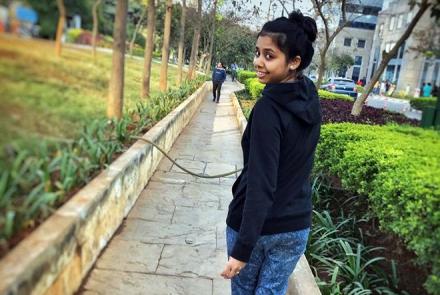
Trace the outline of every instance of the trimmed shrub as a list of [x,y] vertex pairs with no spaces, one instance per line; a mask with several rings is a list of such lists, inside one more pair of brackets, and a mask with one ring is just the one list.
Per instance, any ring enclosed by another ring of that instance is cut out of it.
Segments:
[[356,85],[357,94],[358,93],[362,93],[366,90],[365,89],[364,87],[360,85]]
[[245,81],[248,83],[248,90],[250,94],[253,99],[256,99],[260,97],[262,92],[265,87],[265,84],[259,82],[257,78],[252,78],[254,79],[249,79]]
[[81,29],[69,29],[67,32],[66,37],[66,41],[69,43],[75,43],[79,37],[83,32],[83,30]]
[[237,78],[239,82],[244,84],[247,79],[251,78],[255,78],[256,76],[256,72],[252,71],[240,70],[239,72],[238,70]]
[[405,241],[408,247],[416,253],[419,263],[433,269],[425,285],[432,294],[440,294],[440,135],[435,131],[403,126],[375,126],[345,123],[323,125],[320,142],[317,149],[315,169],[340,177],[343,188],[359,194],[368,197],[371,209],[378,218],[383,229],[395,233]]
[[332,92],[320,89],[318,91],[318,95],[321,99],[334,100],[338,100],[349,101],[353,102],[354,100],[353,98],[347,95],[334,93]]
[[422,97],[418,98],[415,98],[409,101],[412,108],[420,110],[431,107],[435,108],[437,100],[437,98],[435,97]]

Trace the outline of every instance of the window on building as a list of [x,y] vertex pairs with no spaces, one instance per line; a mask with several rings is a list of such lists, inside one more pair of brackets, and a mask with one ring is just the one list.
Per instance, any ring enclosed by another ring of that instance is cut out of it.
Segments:
[[395,16],[392,16],[390,20],[389,26],[389,30],[391,31],[394,30],[395,22]]
[[363,65],[362,64],[362,56],[355,56],[354,65],[359,66]]
[[379,27],[379,36],[381,39],[383,35],[384,25],[384,24],[381,24]]
[[357,81],[359,80],[360,76],[360,69],[362,69],[358,66],[354,66],[353,68],[352,75],[352,80]]
[[398,17],[397,22],[397,29],[398,29],[402,28],[404,15],[402,14],[401,13]]
[[412,10],[408,12],[407,17],[407,21],[406,19],[408,25],[412,20],[413,18],[413,12]]
[[365,48],[366,40],[360,39],[358,41],[357,47],[360,48]]
[[344,46],[348,47],[352,47],[351,46],[352,39],[350,38],[344,38]]
[[405,42],[403,42],[403,43],[399,49],[398,56],[399,59],[402,59],[404,54],[405,48]]

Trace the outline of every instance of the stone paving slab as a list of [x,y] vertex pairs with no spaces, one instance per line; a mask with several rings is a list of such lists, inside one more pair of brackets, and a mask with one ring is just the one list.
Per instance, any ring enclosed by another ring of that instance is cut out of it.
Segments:
[[[158,168],[117,233],[97,262],[85,283],[80,294],[141,294],[230,295],[230,282],[222,279],[220,273],[227,260],[225,240],[225,223],[227,208],[232,197],[231,187],[238,175],[212,179],[197,178],[183,172],[168,160],[164,158]],[[169,153],[171,157],[191,171],[212,175],[231,171],[242,166],[241,135],[229,95],[231,91],[238,88],[234,83],[224,82],[220,104],[212,102],[211,94],[207,96],[196,115],[182,132]]]
[[[128,272],[147,272],[152,273],[156,271],[164,246],[160,244],[147,244],[137,241],[126,241],[118,238],[111,241],[112,245],[99,259],[96,266],[100,269],[115,270],[120,270]],[[131,255],[127,255],[128,252]]]
[[168,294],[172,295],[207,294],[212,294],[213,284],[212,280],[203,278],[194,278],[137,273],[135,272],[124,272],[95,269],[92,274],[86,287],[87,289],[84,294],[115,295],[163,295]]
[[218,266],[224,264],[226,257],[226,252],[219,250],[215,250],[215,248],[207,247],[203,245],[199,246],[191,247],[179,245],[165,245],[157,270],[157,274],[165,274],[186,277],[202,277],[212,279],[220,278],[219,277],[221,270]]

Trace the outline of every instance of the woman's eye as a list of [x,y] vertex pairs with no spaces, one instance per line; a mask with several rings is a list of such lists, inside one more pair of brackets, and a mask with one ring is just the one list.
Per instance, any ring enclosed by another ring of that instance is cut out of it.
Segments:
[[258,51],[256,51],[255,54],[256,58],[257,57],[260,55]]
[[266,54],[265,57],[266,59],[270,59],[273,57],[269,54]]

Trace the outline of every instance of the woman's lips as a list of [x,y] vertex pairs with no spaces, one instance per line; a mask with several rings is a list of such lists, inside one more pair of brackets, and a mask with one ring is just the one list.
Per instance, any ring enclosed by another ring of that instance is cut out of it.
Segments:
[[257,71],[256,74],[257,72],[257,77],[260,78],[264,78],[267,73],[265,72]]

